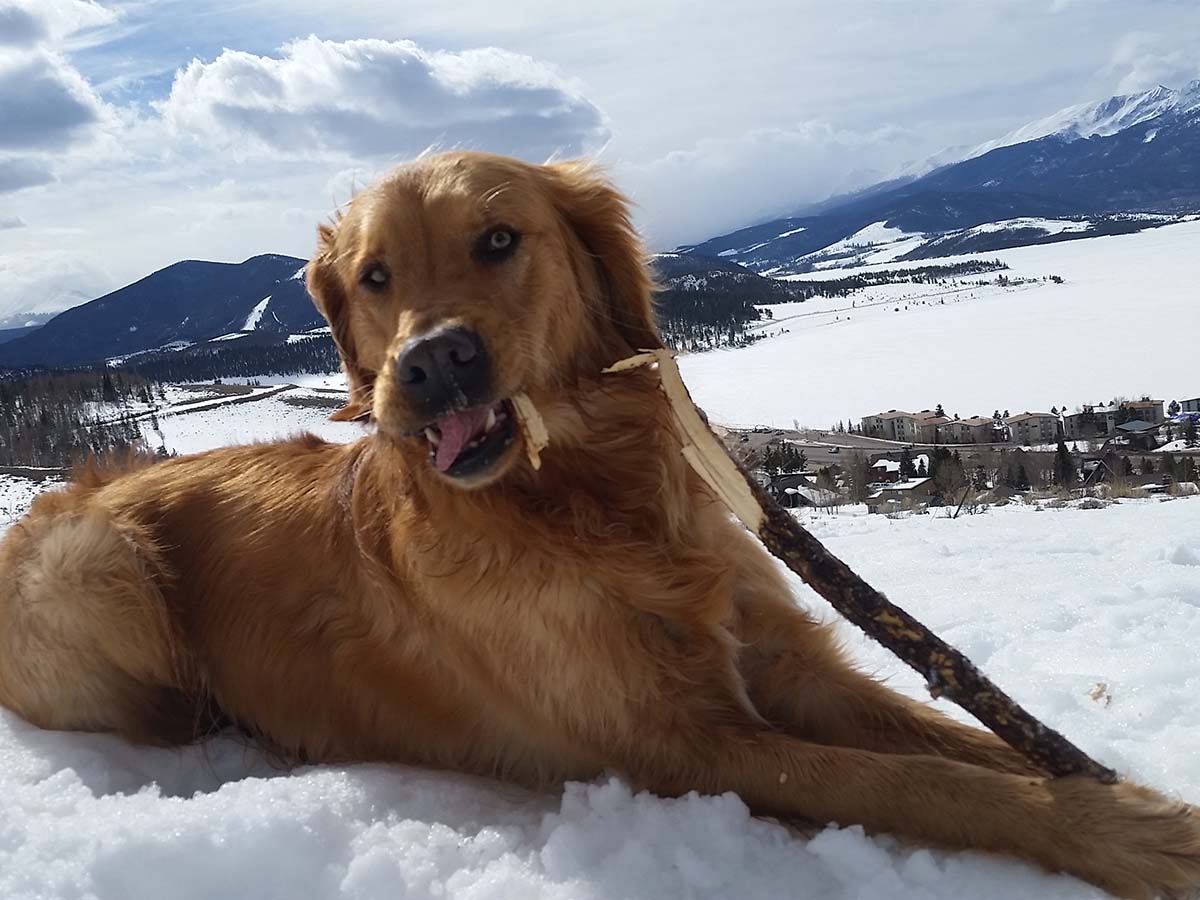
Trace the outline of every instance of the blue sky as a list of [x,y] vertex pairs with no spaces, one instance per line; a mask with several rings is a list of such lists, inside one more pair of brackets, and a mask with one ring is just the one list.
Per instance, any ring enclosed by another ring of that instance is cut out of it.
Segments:
[[259,252],[310,253],[314,226],[363,182],[432,144],[472,146],[541,159],[549,155],[597,154],[638,205],[638,222],[655,248],[696,240],[886,177],[947,147],[973,146],[1068,105],[1163,84],[1176,87],[1200,75],[1200,4],[1185,0],[765,0],[745,8],[705,0],[571,4],[541,0],[460,0],[456,3],[277,0],[219,3],[202,0],[0,0],[0,320],[10,311],[57,308],[96,295],[181,258],[241,259]]

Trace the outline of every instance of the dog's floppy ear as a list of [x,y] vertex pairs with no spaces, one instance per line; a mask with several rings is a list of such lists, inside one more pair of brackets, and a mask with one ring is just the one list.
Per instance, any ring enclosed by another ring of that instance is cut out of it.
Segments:
[[585,161],[570,161],[545,165],[555,204],[594,261],[612,324],[631,350],[658,349],[664,346],[656,325],[652,301],[653,281],[647,263],[646,253],[630,218],[628,202],[608,181],[595,164]]
[[342,421],[370,418],[371,400],[375,375],[358,364],[351,332],[345,292],[331,259],[334,251],[334,229],[323,224],[318,226],[318,251],[306,268],[306,287],[316,306],[328,322],[349,384],[349,399],[347,405],[330,416],[331,420]]

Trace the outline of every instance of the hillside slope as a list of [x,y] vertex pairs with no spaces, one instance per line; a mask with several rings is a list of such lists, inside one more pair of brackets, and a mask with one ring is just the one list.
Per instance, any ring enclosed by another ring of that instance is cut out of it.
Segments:
[[324,324],[306,291],[300,274],[305,260],[274,254],[254,257],[239,264],[198,261],[181,261],[109,294],[63,312],[31,334],[0,345],[0,365],[67,365],[91,362],[151,349],[175,342],[195,342],[233,331],[258,330],[277,332],[300,332]]
[[[851,301],[813,299],[802,305],[773,307],[772,336],[748,348],[684,356],[680,365],[696,400],[716,422],[789,426],[795,421],[820,428],[889,408],[929,409],[941,402],[950,413],[990,415],[994,409],[1040,410],[1145,393],[1164,399],[1200,394],[1200,381],[1189,336],[1200,333],[1200,304],[1196,300],[1192,261],[1200,244],[1200,220],[1134,234],[1012,249],[986,254],[1007,262],[1009,287],[968,277],[957,289],[939,285],[885,285],[857,293]],[[1064,277],[1065,285],[1040,281],[1051,274]],[[1011,285],[1023,277],[1039,281]]]

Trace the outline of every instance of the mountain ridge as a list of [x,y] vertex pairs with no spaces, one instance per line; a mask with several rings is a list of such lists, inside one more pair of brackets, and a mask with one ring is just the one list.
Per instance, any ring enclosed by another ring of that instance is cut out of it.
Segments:
[[[993,234],[982,249],[990,250],[1048,239],[1064,240],[1136,230],[1137,220],[1117,217],[1133,213],[1180,215],[1200,210],[1200,83],[1198,79],[1180,90],[1163,88],[1070,107],[1009,134],[1048,133],[1017,143],[995,142],[998,146],[914,178],[899,178],[812,206],[803,214],[773,219],[679,248],[679,252],[730,259],[762,274],[778,275],[810,272],[822,252],[874,225],[949,245],[945,238],[992,222],[1019,221],[1004,241]],[[1095,229],[1061,228],[1036,235],[1027,224],[1030,218],[1097,220]],[[930,256],[915,244],[885,261]],[[1151,227],[1163,221],[1148,215],[1138,227]],[[965,233],[958,243],[969,248]]]

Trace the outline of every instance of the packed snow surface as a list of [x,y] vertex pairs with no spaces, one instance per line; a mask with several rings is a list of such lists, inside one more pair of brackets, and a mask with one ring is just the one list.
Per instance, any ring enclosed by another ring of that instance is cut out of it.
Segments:
[[[659,900],[663,898],[750,898],[811,897],[826,900],[1009,900],[1014,897],[1079,900],[1101,895],[1081,882],[975,852],[949,853],[833,825],[806,836],[754,817],[735,795],[666,799],[635,793],[616,775],[535,795],[498,782],[409,766],[374,764],[277,769],[241,739],[225,738],[183,750],[141,749],[109,736],[41,731],[0,709],[0,897],[100,900],[224,900],[228,898],[461,898],[465,900]],[[935,515],[896,520],[858,514],[812,516],[805,522],[832,550],[961,649],[1035,713],[1061,729],[1091,753],[1143,781],[1192,799],[1200,798],[1200,763],[1191,750],[1200,716],[1200,661],[1193,644],[1200,627],[1200,500],[1130,501],[1101,510],[1008,507],[954,520]],[[912,696],[922,696],[920,679],[884,651],[842,623],[839,628],[861,664]],[[797,585],[798,601],[822,611],[821,602]]]
[[262,317],[265,312],[272,297],[269,294],[255,305],[246,319],[242,327],[241,331],[252,331],[257,329]]
[[[773,336],[744,348],[681,356],[680,367],[695,399],[716,422],[789,426],[795,421],[820,428],[891,408],[922,410],[942,403],[949,415],[990,415],[994,409],[1066,408],[1147,394],[1164,400],[1195,394],[1196,367],[1189,364],[1184,346],[1158,353],[1153,349],[1165,326],[1172,335],[1200,334],[1200,312],[1190,268],[1200,243],[1200,221],[1190,221],[1133,234],[1003,250],[953,259],[886,264],[877,268],[906,268],[969,259],[1002,259],[1011,269],[943,284],[892,284],[864,290],[845,298],[815,298],[803,303],[768,307],[774,318],[760,327]],[[1038,280],[1003,288],[995,284],[998,275]],[[1064,277],[1064,285],[1040,280],[1048,274]],[[1128,322],[1153,323],[1142,329],[1122,328]],[[830,278],[825,270],[801,278]]]

